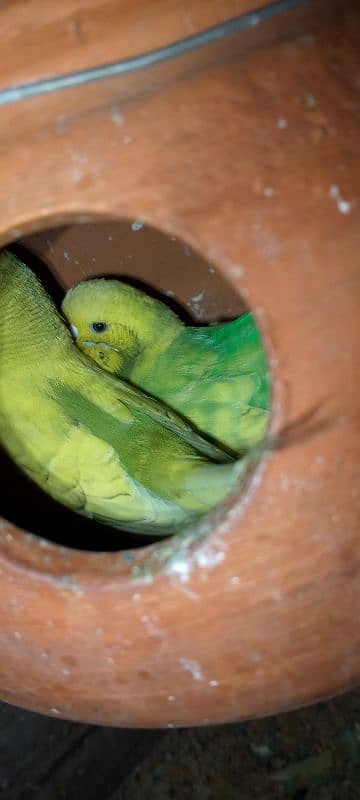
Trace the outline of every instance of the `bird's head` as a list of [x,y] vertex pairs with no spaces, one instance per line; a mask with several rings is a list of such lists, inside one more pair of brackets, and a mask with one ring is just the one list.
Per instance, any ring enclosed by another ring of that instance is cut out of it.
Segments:
[[67,292],[62,305],[62,310],[71,328],[74,339],[81,350],[95,361],[103,368],[114,374],[124,374],[132,368],[138,358],[145,350],[155,347],[177,334],[182,325],[181,321],[165,305],[133,287],[119,280],[103,279],[95,279],[82,282]]

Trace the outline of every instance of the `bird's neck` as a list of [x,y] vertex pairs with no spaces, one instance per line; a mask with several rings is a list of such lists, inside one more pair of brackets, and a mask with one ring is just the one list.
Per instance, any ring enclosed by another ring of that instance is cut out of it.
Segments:
[[147,308],[141,308],[135,313],[127,315],[130,321],[127,327],[119,325],[118,337],[121,353],[125,356],[122,366],[122,374],[126,374],[129,378],[135,381],[148,373],[164,351],[168,348],[171,343],[182,331],[183,324],[179,318],[165,306],[161,307],[157,304],[152,307],[150,303]]

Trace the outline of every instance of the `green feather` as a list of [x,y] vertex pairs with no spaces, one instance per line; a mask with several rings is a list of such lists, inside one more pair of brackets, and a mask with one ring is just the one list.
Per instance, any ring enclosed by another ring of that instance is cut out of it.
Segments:
[[[152,372],[147,377],[146,384],[147,391],[156,393],[158,397],[164,399],[194,422],[200,430],[214,436],[220,441],[241,451],[257,444],[264,436],[268,419],[269,391],[266,357],[259,332],[254,322],[253,315],[249,313],[231,322],[206,328],[185,328],[161,356]],[[166,377],[171,366],[174,383],[169,390],[166,386]]]

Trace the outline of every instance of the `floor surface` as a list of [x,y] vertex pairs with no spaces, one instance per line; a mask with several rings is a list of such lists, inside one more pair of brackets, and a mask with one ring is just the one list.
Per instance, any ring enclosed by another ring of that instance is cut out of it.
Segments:
[[326,703],[266,719],[216,727],[160,731],[124,730],[88,726],[44,717],[4,705],[0,705],[0,800],[170,800],[277,800],[360,800],[360,689]]

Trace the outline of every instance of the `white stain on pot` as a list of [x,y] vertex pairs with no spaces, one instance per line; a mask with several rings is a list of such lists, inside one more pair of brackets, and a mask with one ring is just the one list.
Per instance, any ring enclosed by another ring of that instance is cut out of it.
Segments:
[[198,293],[190,298],[187,304],[191,309],[194,314],[200,319],[203,315],[202,302],[204,298],[205,290],[203,290]]
[[288,123],[286,118],[284,117],[278,117],[276,121],[276,124],[277,128],[282,130],[287,128],[288,127]]
[[[78,183],[83,179],[85,174],[97,175],[97,168],[85,153],[70,149],[68,153],[73,166],[69,174],[69,178],[74,184]],[[91,221],[91,217],[86,220],[87,215],[81,215],[77,218],[79,222],[87,221]]]
[[306,92],[304,96],[304,98],[305,104],[307,108],[315,108],[317,105],[317,101],[313,94],[308,92]]
[[133,221],[131,225],[131,228],[135,233],[143,228],[143,223],[140,221],[137,220]]
[[158,626],[156,620],[150,616],[146,615],[142,615],[140,618],[144,626],[146,631],[150,636],[154,636],[161,637],[166,635],[166,632]]
[[190,298],[190,302],[195,304],[200,303],[203,299],[205,290],[203,290],[196,295],[195,295]]
[[197,661],[191,659],[183,658],[178,659],[184,670],[189,671],[195,681],[201,681],[205,680],[202,671],[201,667]]
[[64,576],[59,579],[59,583],[63,588],[72,592],[76,596],[81,597],[84,595],[84,591],[76,582],[71,576]]
[[70,180],[74,183],[78,183],[82,180],[83,176],[83,172],[78,168],[75,168],[71,171],[70,176]]
[[122,126],[124,123],[124,116],[117,106],[113,106],[111,110],[111,119],[112,123],[116,126]]
[[186,555],[180,556],[175,555],[174,559],[171,559],[166,570],[169,574],[173,575],[181,581],[186,583],[189,579],[192,569],[192,565],[189,556]]
[[42,548],[46,548],[50,547],[50,542],[47,540],[42,538],[40,539],[39,540],[39,546]]
[[239,278],[243,277],[244,273],[244,269],[243,266],[239,265],[233,265],[228,268],[228,272],[231,276],[235,278]]
[[183,552],[179,555],[175,554],[173,558],[169,561],[166,571],[169,574],[174,576],[183,583],[189,581],[191,573],[194,567],[199,567],[203,570],[213,569],[225,560],[225,550],[210,545],[206,545],[191,554]]
[[[193,680],[201,682],[206,681],[206,680],[200,665],[197,661],[190,659],[184,658],[180,658],[180,662],[184,670],[188,671],[192,675]],[[214,679],[207,681],[209,687],[214,688],[219,687],[219,681]]]
[[350,213],[352,207],[352,203],[343,199],[340,189],[337,185],[331,185],[329,192],[331,198],[335,200],[338,208],[339,212],[345,215]]
[[209,546],[203,548],[194,554],[194,560],[196,564],[200,567],[204,568],[213,567],[223,562],[225,558],[225,554],[223,550],[216,550]]
[[55,128],[57,133],[63,133],[65,129],[66,123],[66,119],[64,115],[59,115],[56,119]]

